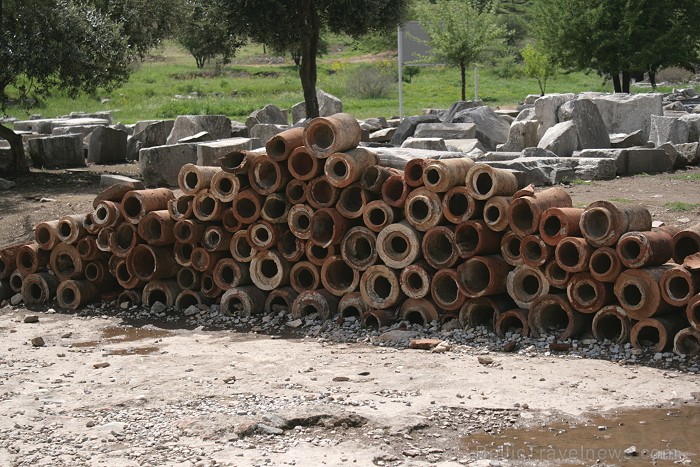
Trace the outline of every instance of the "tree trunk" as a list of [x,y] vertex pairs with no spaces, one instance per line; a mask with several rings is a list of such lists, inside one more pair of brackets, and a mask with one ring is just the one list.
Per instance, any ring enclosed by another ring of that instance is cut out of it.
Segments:
[[631,76],[629,71],[623,71],[622,74],[622,92],[625,93],[630,93]]
[[0,123],[0,138],[7,140],[10,144],[12,156],[12,161],[7,170],[7,173],[25,173],[29,171],[24,154],[24,149],[22,137]]
[[617,71],[612,73],[612,76],[614,88],[614,93],[618,93],[622,92],[622,90],[619,72],[618,73]]
[[652,87],[652,90],[656,91],[657,86],[656,79],[656,71],[654,70],[649,70],[649,80]]
[[466,65],[462,63],[461,65],[460,63],[461,79],[461,100],[464,101],[466,100]]
[[307,118],[315,118],[319,116],[319,107],[316,93],[317,73],[317,67],[316,60],[318,49],[320,34],[320,24],[318,16],[312,1],[307,12],[307,22],[308,26],[307,33],[302,39],[301,50],[301,65],[299,70],[304,96]]

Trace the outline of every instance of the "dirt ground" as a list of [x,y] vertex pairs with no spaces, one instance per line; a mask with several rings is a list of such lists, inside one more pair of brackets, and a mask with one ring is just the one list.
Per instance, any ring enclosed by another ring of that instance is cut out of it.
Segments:
[[[0,310],[0,465],[34,466],[115,465],[260,465],[447,465],[685,465],[698,462],[697,434],[700,427],[700,386],[697,374],[567,356],[491,353],[483,347],[455,346],[444,353],[388,348],[365,343],[341,344],[322,339],[294,339],[230,331],[167,329],[159,322],[133,327],[109,315],[82,316],[49,312],[38,313],[10,306]],[[30,239],[34,223],[90,210],[92,197],[99,191],[99,173],[92,170],[36,173],[18,180],[16,189],[0,193],[0,245]],[[605,182],[577,183],[567,188],[576,207],[598,199],[647,204],[656,220],[675,225],[688,225],[700,221],[700,169],[669,174],[633,177]],[[135,166],[107,167],[110,172],[133,174]],[[33,347],[30,340],[42,336],[46,346]],[[668,207],[676,201],[688,204],[679,212]],[[38,315],[38,323],[24,323],[26,315]]]

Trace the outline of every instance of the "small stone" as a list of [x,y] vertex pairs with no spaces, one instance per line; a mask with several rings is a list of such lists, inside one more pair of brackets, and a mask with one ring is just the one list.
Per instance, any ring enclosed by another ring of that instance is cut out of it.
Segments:
[[440,344],[442,341],[438,339],[413,339],[409,341],[409,347],[412,349],[430,350]]
[[110,366],[110,363],[106,362],[98,362],[100,363],[95,363],[93,364],[93,368],[98,369],[106,368]]
[[279,428],[263,424],[257,424],[257,431],[264,434],[273,435],[278,435],[283,434],[283,430]]
[[477,359],[480,364],[485,365],[490,365],[494,363],[494,361],[491,357],[485,356],[478,356]]
[[663,359],[663,354],[661,353],[656,353],[653,358],[655,359],[653,360],[659,361]]
[[405,456],[410,457],[417,457],[421,455],[421,451],[417,449],[407,449],[409,450],[405,450],[401,453]]
[[631,446],[624,450],[624,454],[625,456],[634,457],[638,456],[638,452],[636,446]]
[[598,426],[597,429],[598,427],[598,431],[604,431],[608,428],[605,426]]
[[678,224],[679,223],[686,224],[692,221],[691,220],[691,219],[690,219],[686,217],[677,219]]
[[562,352],[570,350],[570,344],[566,343],[559,343],[554,342],[550,343],[549,347],[551,351],[560,351]]
[[517,348],[517,342],[512,340],[512,341],[507,342],[504,346],[504,351],[507,352],[514,352]]
[[39,322],[39,318],[38,315],[29,315],[24,318],[24,323],[37,323]]
[[32,339],[31,338],[31,342],[32,346],[37,347],[41,347],[45,346],[45,342],[43,338],[39,336]]
[[167,308],[167,306],[161,302],[157,301],[152,305],[151,310],[150,310],[152,314],[159,314],[164,312]]
[[345,382],[350,381],[350,378],[345,376],[337,376],[332,379],[333,382]]
[[95,421],[91,420],[90,420],[86,423],[86,427],[89,428],[91,428],[95,426],[96,425]]
[[65,338],[64,339],[72,337],[72,332],[67,332],[63,334],[62,333],[61,338]]
[[237,435],[241,438],[252,435],[256,432],[258,427],[257,423],[253,422],[245,422],[236,427],[234,431]]
[[224,378],[223,381],[226,384],[231,384],[235,383],[236,379],[236,377],[234,376],[229,376],[231,377]]
[[303,323],[304,322],[300,319],[295,319],[297,320],[293,320],[286,323],[286,327],[287,326],[291,328],[296,328],[300,327]]
[[22,303],[23,299],[22,295],[19,293],[14,295],[13,295],[10,300],[10,304],[13,306],[16,306]]

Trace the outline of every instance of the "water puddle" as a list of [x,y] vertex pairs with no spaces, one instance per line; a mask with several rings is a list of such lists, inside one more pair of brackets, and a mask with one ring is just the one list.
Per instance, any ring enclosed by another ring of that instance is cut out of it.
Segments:
[[615,412],[588,418],[582,421],[556,422],[543,426],[510,429],[498,434],[478,433],[461,439],[461,447],[472,459],[488,459],[506,462],[510,465],[526,466],[593,465],[646,465],[663,466],[686,465],[697,458],[700,448],[700,406],[681,406],[668,409],[641,409]]
[[151,354],[160,350],[160,348],[155,346],[148,346],[144,347],[131,347],[123,349],[119,349],[108,351],[109,355],[117,355],[121,356],[132,355],[147,355]]
[[[140,341],[146,339],[161,339],[165,337],[172,336],[172,332],[159,329],[147,328],[111,326],[102,330],[102,335],[100,340],[95,340],[71,343],[71,348],[94,348],[101,344],[107,345]],[[157,348],[153,347],[154,350],[142,353],[134,352],[125,354],[146,354],[154,352]],[[138,350],[137,347],[132,350]],[[143,347],[143,349],[151,347]]]

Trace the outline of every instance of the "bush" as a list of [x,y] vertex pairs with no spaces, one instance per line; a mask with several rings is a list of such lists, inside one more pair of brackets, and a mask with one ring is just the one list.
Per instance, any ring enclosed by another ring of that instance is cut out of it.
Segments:
[[347,93],[352,97],[367,99],[376,99],[385,98],[389,96],[393,90],[396,79],[393,71],[386,68],[372,65],[362,65],[348,76],[346,83]]
[[690,81],[694,75],[692,71],[679,67],[669,67],[661,70],[657,72],[656,77],[656,82],[659,83],[665,82],[670,83],[686,83]]

